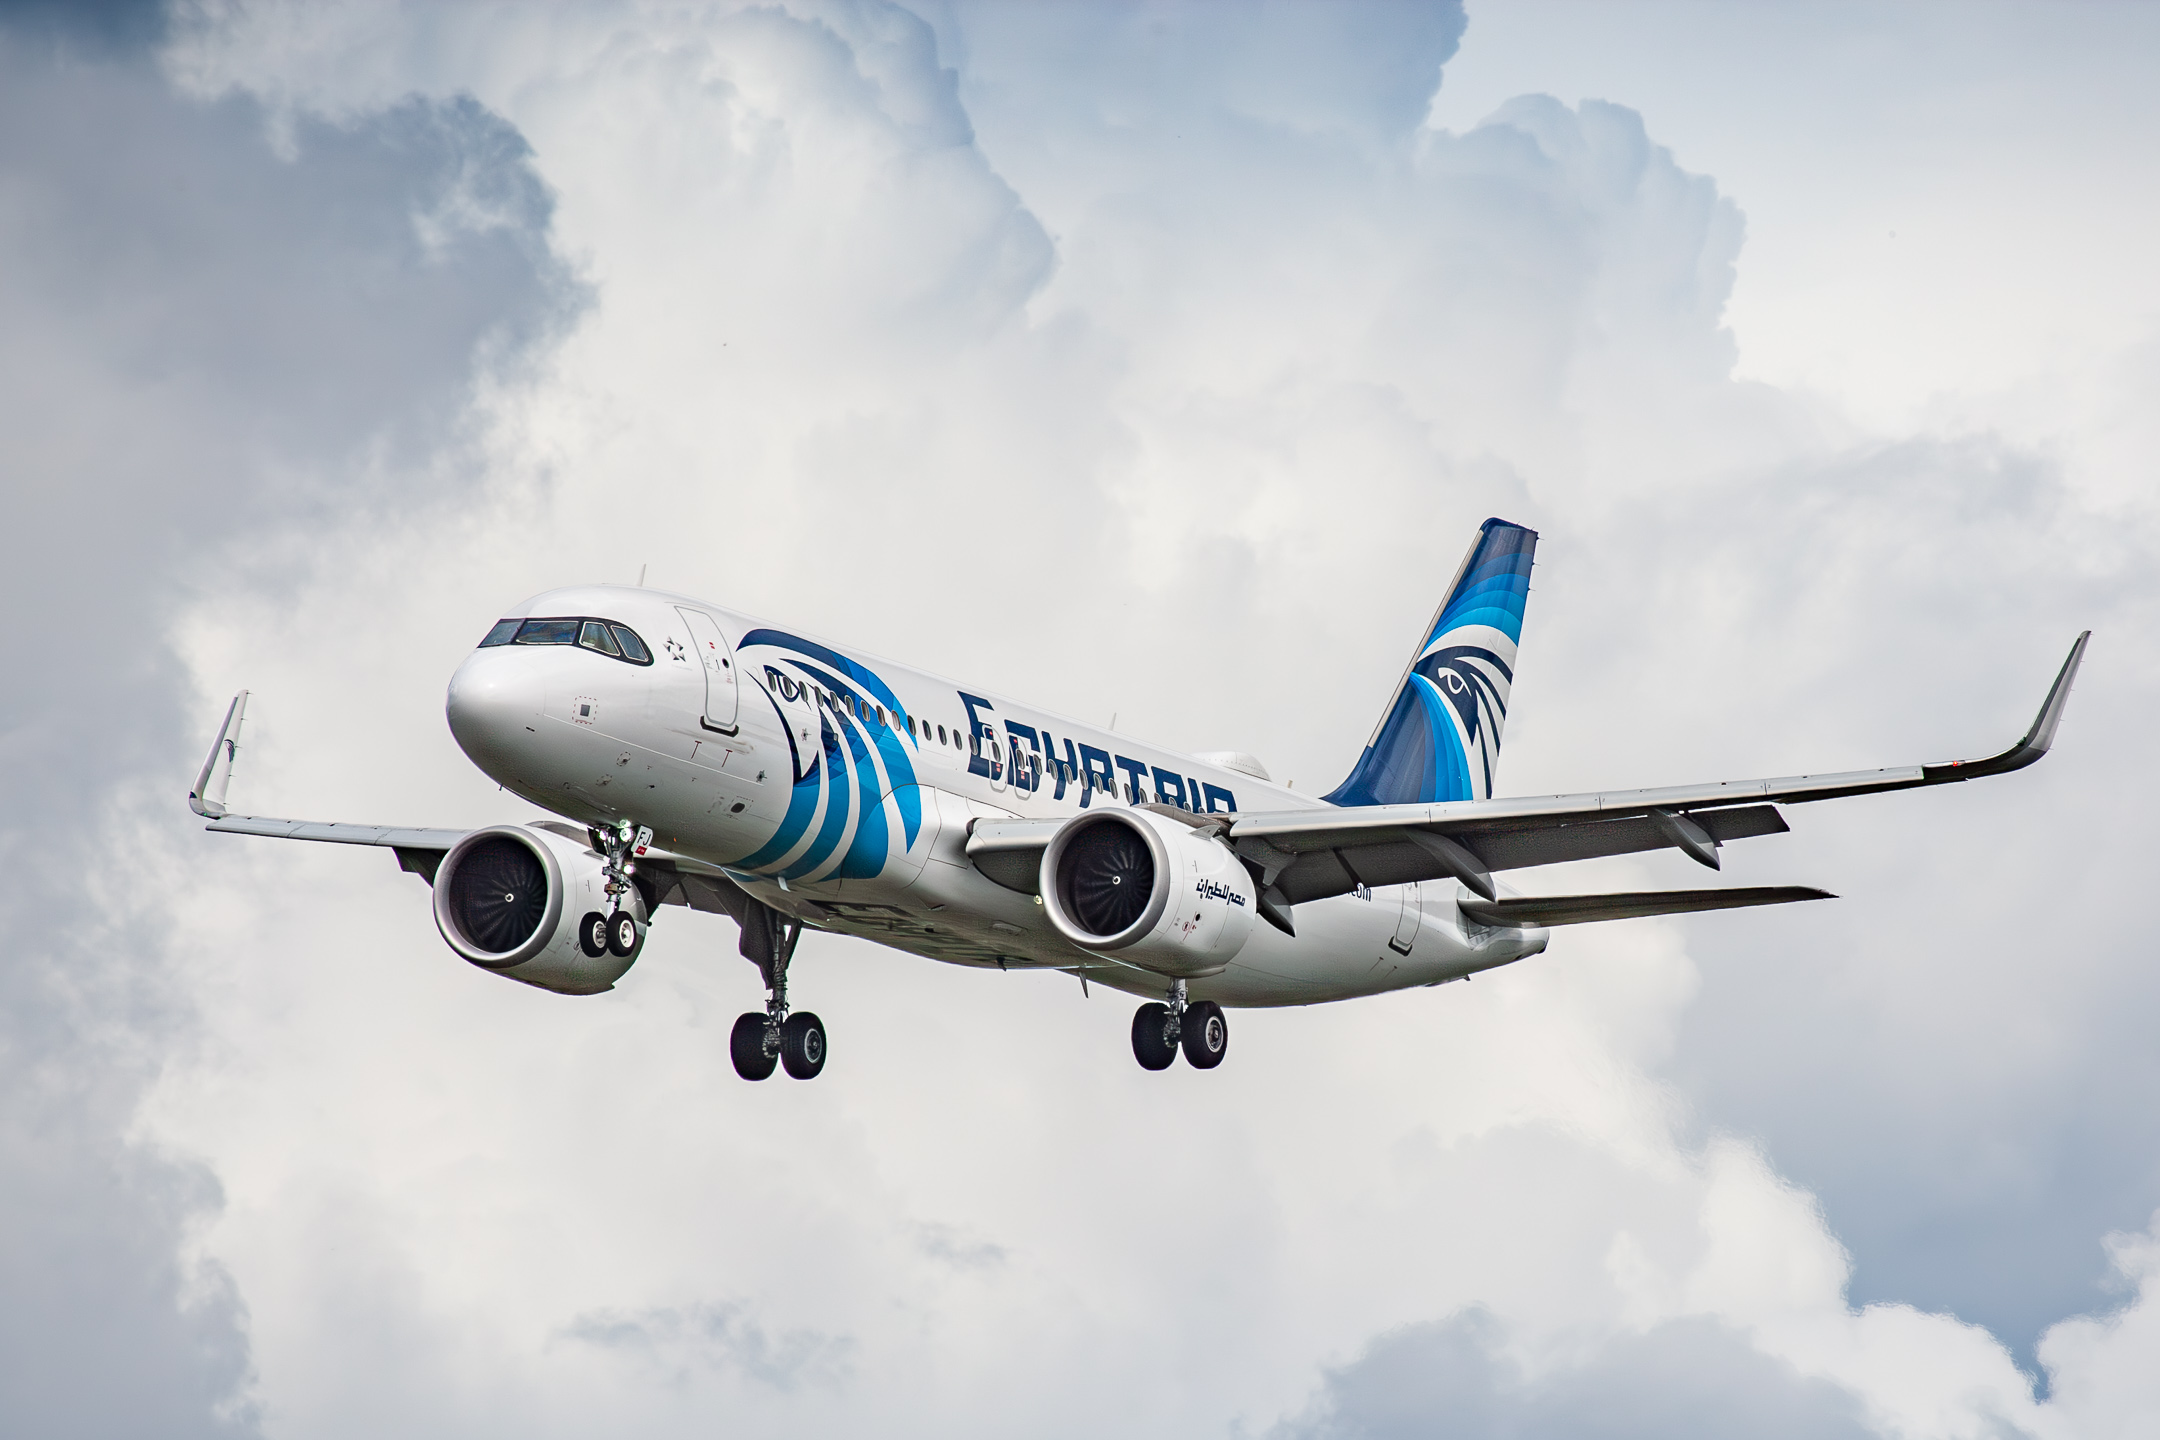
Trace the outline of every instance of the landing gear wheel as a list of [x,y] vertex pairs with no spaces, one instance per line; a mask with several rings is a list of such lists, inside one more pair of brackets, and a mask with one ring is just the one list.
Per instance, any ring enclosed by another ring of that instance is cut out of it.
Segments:
[[598,958],[608,952],[609,924],[607,916],[598,910],[586,914],[580,922],[578,932],[581,951],[589,958]]
[[1161,1071],[1173,1064],[1178,1053],[1178,1044],[1168,1038],[1170,1011],[1167,1005],[1157,1002],[1150,1002],[1139,1007],[1134,1017],[1131,1035],[1135,1057],[1143,1068],[1152,1071]]
[[768,1017],[762,1013],[744,1013],[735,1021],[730,1038],[731,1059],[738,1074],[745,1080],[758,1081],[769,1078],[776,1068],[777,1057],[764,1049]]
[[1195,1069],[1211,1069],[1219,1065],[1227,1053],[1228,1037],[1227,1020],[1219,1004],[1211,1001],[1201,1001],[1189,1005],[1183,1017],[1181,1043],[1186,1058]]
[[622,959],[635,955],[642,937],[639,924],[634,914],[628,911],[618,911],[607,918],[606,947],[610,953]]
[[807,1080],[815,1077],[821,1072],[827,1057],[827,1036],[821,1021],[814,1013],[797,1011],[782,1025],[780,1059],[788,1074],[795,1079]]

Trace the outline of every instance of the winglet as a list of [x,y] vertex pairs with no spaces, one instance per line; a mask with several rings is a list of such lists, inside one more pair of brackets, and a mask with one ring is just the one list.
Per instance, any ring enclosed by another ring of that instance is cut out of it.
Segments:
[[2039,760],[2051,747],[2091,633],[2087,631],[2080,633],[2030,729],[2018,743],[2002,753],[1984,759],[1923,766],[1926,784],[1974,779],[2021,769]]
[[237,749],[238,740],[249,692],[244,689],[236,694],[189,797],[190,809],[204,818],[217,819],[226,815],[226,799]]

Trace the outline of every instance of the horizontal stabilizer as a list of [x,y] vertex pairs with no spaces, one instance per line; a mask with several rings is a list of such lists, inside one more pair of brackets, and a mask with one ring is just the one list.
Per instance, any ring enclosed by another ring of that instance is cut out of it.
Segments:
[[1509,928],[1544,927],[1835,898],[1831,893],[1810,887],[1773,886],[1540,897],[1507,897],[1489,901],[1466,897],[1457,901],[1463,914],[1479,924]]

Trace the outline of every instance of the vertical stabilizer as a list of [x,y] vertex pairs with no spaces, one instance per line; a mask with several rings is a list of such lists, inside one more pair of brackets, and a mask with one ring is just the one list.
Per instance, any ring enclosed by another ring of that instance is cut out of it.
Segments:
[[1324,799],[1339,805],[1426,803],[1490,798],[1514,671],[1537,533],[1496,518],[1486,520],[1395,692],[1381,722],[1349,777]]

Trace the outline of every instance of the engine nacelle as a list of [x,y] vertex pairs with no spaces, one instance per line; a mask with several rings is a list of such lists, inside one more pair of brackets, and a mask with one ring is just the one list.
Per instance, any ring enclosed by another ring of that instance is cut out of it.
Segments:
[[1149,811],[1108,808],[1078,815],[1059,830],[1044,851],[1039,880],[1045,911],[1060,935],[1077,946],[1174,978],[1193,978],[1223,971],[1249,938],[1257,911],[1251,874],[1227,845],[1175,820]]
[[[580,946],[579,924],[588,913],[614,910],[606,894],[602,859],[586,845],[537,826],[498,825],[467,834],[443,856],[434,879],[433,910],[438,929],[452,949],[475,966],[558,993],[581,995],[607,992],[635,961],[636,951],[626,958],[606,952],[592,957]],[[634,886],[622,901],[638,916],[641,930],[647,914]]]

